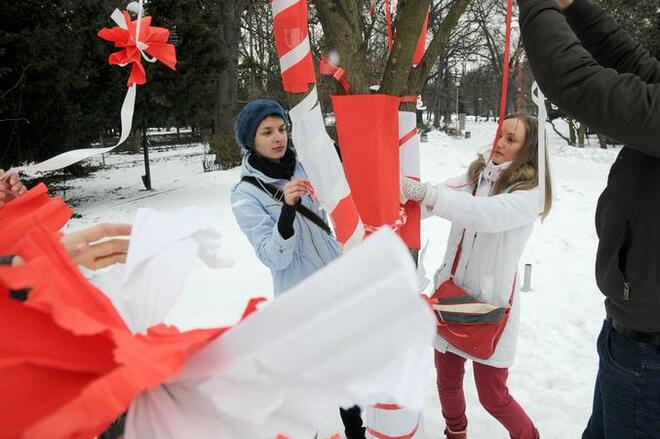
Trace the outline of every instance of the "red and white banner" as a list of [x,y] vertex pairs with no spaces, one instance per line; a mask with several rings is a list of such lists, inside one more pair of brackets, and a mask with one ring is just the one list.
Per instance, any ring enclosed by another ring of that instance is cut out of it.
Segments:
[[291,93],[304,93],[308,92],[309,85],[316,82],[308,32],[308,6],[306,0],[272,0],[271,3],[273,16],[276,50],[279,57],[284,91]]

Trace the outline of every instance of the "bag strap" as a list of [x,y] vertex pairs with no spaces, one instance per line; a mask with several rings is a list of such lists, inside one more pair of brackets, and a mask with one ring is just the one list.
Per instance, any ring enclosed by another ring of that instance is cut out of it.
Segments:
[[[251,184],[270,195],[274,199],[283,203],[284,194],[283,191],[270,184],[266,183],[255,177],[249,176],[243,176],[240,180]],[[322,218],[312,211],[300,203],[298,205],[294,206],[296,211],[320,228],[329,235],[332,235],[332,231]]]
[[[450,279],[453,279],[456,270],[459,262],[462,251],[462,246],[464,239],[466,230],[464,227],[462,234],[461,239],[458,246],[452,266]],[[477,181],[474,188],[472,192],[472,196],[476,196],[477,189],[480,183]]]

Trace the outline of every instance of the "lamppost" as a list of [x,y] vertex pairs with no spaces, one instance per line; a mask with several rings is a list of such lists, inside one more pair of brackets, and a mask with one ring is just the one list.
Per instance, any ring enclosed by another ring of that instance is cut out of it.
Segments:
[[459,111],[459,97],[460,79],[461,79],[459,75],[458,76],[457,74],[455,83],[456,87],[456,128],[458,132],[460,130]]

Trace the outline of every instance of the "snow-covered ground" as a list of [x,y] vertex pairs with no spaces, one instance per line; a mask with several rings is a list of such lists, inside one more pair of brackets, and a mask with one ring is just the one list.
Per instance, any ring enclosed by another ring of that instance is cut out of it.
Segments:
[[[521,269],[526,262],[533,265],[532,291],[523,293],[521,331],[516,362],[510,372],[509,384],[512,393],[527,411],[538,427],[544,439],[579,437],[590,413],[593,384],[597,367],[595,340],[604,316],[603,299],[595,284],[594,261],[597,242],[593,220],[597,199],[605,184],[610,166],[619,150],[579,149],[568,147],[550,130],[550,155],[553,174],[554,202],[552,213],[544,224],[538,223],[521,261]],[[215,206],[223,211],[220,227],[226,254],[235,259],[236,265],[230,270],[211,271],[197,266],[190,279],[188,288],[168,320],[183,328],[217,326],[236,322],[249,296],[271,295],[270,274],[255,256],[251,247],[240,231],[230,210],[229,189],[240,178],[238,169],[208,173],[202,173],[203,147],[199,146],[152,153],[151,171],[154,192],[144,191],[140,178],[144,171],[141,156],[120,154],[106,156],[107,167],[89,178],[69,181],[74,188],[67,190],[66,198],[76,204],[75,210],[81,217],[73,220],[68,227],[72,231],[100,221],[131,222],[139,206],[162,210],[174,210],[188,205]],[[429,132],[429,142],[422,145],[422,179],[437,182],[465,172],[476,152],[490,145],[496,124],[467,122],[472,138],[456,140],[437,132]],[[505,430],[482,409],[478,401],[470,367],[465,380],[470,437],[488,439],[508,438]],[[449,228],[448,221],[433,217],[423,223],[423,240],[431,239],[424,266],[431,273],[440,265]],[[432,353],[430,347],[426,371],[428,384],[424,415],[428,438],[441,438],[444,426],[437,397]],[[338,413],[328,413],[325,424],[319,427],[322,438],[342,429]]]

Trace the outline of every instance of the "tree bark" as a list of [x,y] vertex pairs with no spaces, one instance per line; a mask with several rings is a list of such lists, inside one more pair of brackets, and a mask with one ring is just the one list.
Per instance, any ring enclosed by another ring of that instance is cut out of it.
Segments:
[[[316,7],[325,38],[325,51],[335,50],[339,53],[341,66],[346,72],[346,77],[351,86],[351,94],[363,94],[368,93],[369,86],[366,75],[367,69],[367,49],[360,21],[360,10],[363,2],[352,0],[312,0]],[[339,94],[344,92],[338,89]]]
[[211,146],[216,156],[216,163],[225,168],[236,164],[240,156],[240,148],[234,140],[233,122],[238,110],[238,55],[239,51],[241,15],[247,6],[247,0],[220,0],[217,4],[218,21],[220,25],[218,32],[219,37],[218,46],[222,67],[218,75],[218,100],[216,104],[214,118],[214,141]]

